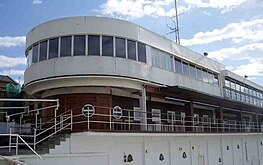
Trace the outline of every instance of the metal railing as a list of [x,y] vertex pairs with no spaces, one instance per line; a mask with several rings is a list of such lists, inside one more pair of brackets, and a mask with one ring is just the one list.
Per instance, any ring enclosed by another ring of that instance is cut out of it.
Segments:
[[[199,133],[220,133],[263,132],[263,124],[261,123],[249,121],[227,120],[217,119],[209,117],[208,115],[204,117],[183,115],[175,114],[179,112],[168,113],[144,112],[128,109],[116,109],[111,107],[95,106],[88,104],[87,105],[92,107],[85,108],[81,106],[70,109],[58,115],[55,108],[54,117],[49,117],[42,123],[36,124],[35,127],[27,127],[23,128],[21,124],[20,127],[9,128],[9,134],[0,134],[0,137],[5,136],[9,137],[9,145],[7,146],[0,146],[0,148],[7,147],[11,150],[11,148],[16,148],[16,154],[18,154],[19,146],[24,145],[28,146],[31,151],[35,153],[37,146],[47,139],[60,132],[68,130],[81,131],[89,130],[104,131],[131,132],[147,132],[170,133],[198,132]],[[30,134],[20,134],[22,129],[29,129]]]
[[[170,116],[166,113],[152,114],[152,112],[134,112],[134,110],[122,109],[122,113],[121,116],[116,118],[113,113],[113,108],[109,107],[95,106],[96,112],[92,116],[88,115],[83,115],[82,113],[73,115],[73,126],[76,125],[82,124],[86,125],[86,130],[117,131],[154,132],[183,132],[216,133],[220,133],[257,132],[263,132],[263,123],[254,122],[250,121],[226,120],[212,118],[206,117],[199,117],[180,115],[174,115]],[[134,113],[139,113],[139,116],[134,116]]]
[[[18,155],[19,145],[19,140],[23,142],[22,143],[30,149],[35,155],[41,159],[43,158],[33,149],[32,148],[20,135],[16,134],[0,134],[0,137],[10,137],[9,140],[10,141],[8,146],[0,146],[0,148],[8,148],[10,153],[11,151],[12,150],[10,149],[15,148],[15,153],[16,157]],[[16,141],[15,143],[10,142],[12,141],[12,137],[15,137]]]

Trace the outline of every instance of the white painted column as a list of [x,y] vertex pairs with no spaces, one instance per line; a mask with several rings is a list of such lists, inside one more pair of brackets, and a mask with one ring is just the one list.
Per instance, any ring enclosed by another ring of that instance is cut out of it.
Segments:
[[140,103],[140,111],[142,112],[141,115],[141,121],[140,119],[141,126],[141,130],[147,130],[147,116],[146,111],[147,113],[146,104],[146,90],[144,85],[143,88],[141,92]]

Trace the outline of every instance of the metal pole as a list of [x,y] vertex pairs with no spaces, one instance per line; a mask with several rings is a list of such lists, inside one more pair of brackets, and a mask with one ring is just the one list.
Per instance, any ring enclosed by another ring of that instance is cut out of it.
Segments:
[[16,155],[18,155],[18,136],[16,136]]
[[9,152],[11,152],[11,148],[12,142],[11,143],[12,138],[12,134],[11,136],[12,132],[12,128],[9,128]]
[[175,7],[176,17],[176,25],[175,32],[176,38],[176,42],[180,44],[179,30],[179,24],[178,20],[179,22],[178,17],[177,4],[177,0],[174,0]]
[[71,132],[73,129],[73,111],[71,109]]
[[112,128],[112,120],[111,109],[108,110],[111,110],[109,112],[110,116],[109,114],[110,120],[109,118],[110,122],[110,131]]
[[34,129],[34,140],[33,145],[35,151],[36,149],[36,129]]
[[87,117],[88,123],[88,131],[90,127],[89,119],[90,115],[89,117],[89,110],[88,113],[88,119]]

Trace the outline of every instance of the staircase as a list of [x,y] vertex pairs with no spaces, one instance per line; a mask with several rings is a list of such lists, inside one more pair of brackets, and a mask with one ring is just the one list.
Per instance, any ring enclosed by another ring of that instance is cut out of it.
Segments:
[[[48,154],[50,149],[55,149],[55,146],[62,144],[60,143],[67,140],[66,139],[70,137],[70,134],[64,133],[62,134],[58,134],[54,135],[46,140],[42,142],[38,145],[37,146],[35,151],[39,154],[41,155],[44,154]],[[20,143],[18,146],[18,155],[30,155],[34,154],[28,147],[23,144]],[[9,156],[16,155],[16,149],[14,148],[13,147],[9,153],[9,148],[0,148],[0,155],[5,156]],[[32,145],[31,147],[33,147]]]

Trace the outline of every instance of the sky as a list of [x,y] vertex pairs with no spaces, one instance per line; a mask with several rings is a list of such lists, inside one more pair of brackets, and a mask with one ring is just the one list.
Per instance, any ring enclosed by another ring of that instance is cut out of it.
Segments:
[[[177,0],[179,20],[180,44],[200,53],[207,52],[209,58],[213,59],[225,65],[226,68],[241,76],[247,75],[248,79],[263,86],[263,0]],[[0,74],[9,75],[22,84],[24,71],[26,68],[26,59],[24,51],[25,41],[27,33],[33,28],[39,24],[54,19],[75,16],[90,16],[111,17],[130,21],[170,39],[175,41],[175,34],[169,29],[174,27],[174,18],[175,14],[174,5],[174,0],[0,0]]]

